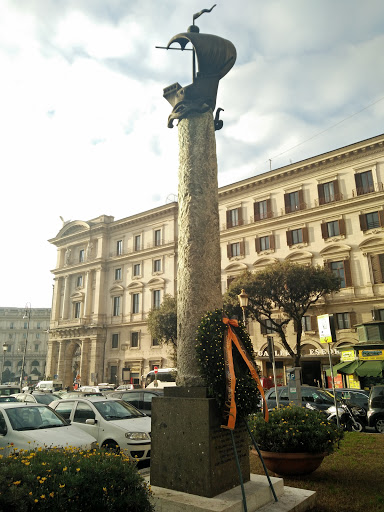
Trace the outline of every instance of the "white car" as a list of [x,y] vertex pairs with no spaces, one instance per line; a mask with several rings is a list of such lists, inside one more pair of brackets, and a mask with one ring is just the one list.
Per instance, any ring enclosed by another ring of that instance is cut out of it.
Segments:
[[1,454],[6,456],[21,449],[26,450],[32,450],[37,448],[64,447],[77,447],[85,449],[91,449],[96,448],[97,444],[95,438],[72,425],[68,424],[61,416],[44,404],[15,402],[5,402],[0,404],[0,448],[2,448]]
[[149,461],[151,446],[151,418],[145,415],[129,404],[122,400],[115,400],[104,397],[91,397],[84,398],[69,398],[51,402],[50,407],[55,410],[66,419],[70,420],[72,424],[96,438],[100,447],[105,447],[115,451],[123,450],[130,458],[140,461]]

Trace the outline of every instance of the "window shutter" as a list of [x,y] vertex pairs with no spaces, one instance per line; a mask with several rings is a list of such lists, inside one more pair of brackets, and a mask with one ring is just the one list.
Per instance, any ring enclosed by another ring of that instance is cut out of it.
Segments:
[[289,229],[286,233],[287,244],[290,248],[293,244],[292,233]]
[[338,222],[339,226],[339,231],[340,235],[346,235],[346,227],[345,220],[343,217],[341,220],[340,218]]
[[321,229],[322,237],[323,239],[327,239],[328,237],[328,232],[327,223],[322,223],[321,225]]
[[243,225],[243,210],[241,207],[237,209],[238,213],[238,225]]
[[254,205],[254,220],[257,221],[255,220],[260,220],[260,219],[259,202],[255,202]]
[[233,227],[232,226],[231,217],[230,210],[227,210],[226,214],[227,224],[227,228]]
[[309,239],[308,234],[308,229],[309,228],[305,227],[303,228],[302,229],[302,235],[303,243],[308,243]]
[[232,257],[231,244],[227,244],[227,257],[230,259]]
[[371,258],[371,265],[373,276],[374,284],[384,283],[384,269],[380,264],[380,256],[382,256],[378,254],[376,255],[372,255]]
[[374,309],[371,311],[372,317],[372,319],[373,321],[380,320],[378,312],[378,310]]
[[267,216],[268,218],[272,218],[273,216],[272,208],[272,204],[270,203],[272,203],[271,199],[267,199],[266,201],[267,205]]
[[261,251],[261,247],[260,238],[258,237],[256,237],[255,242],[255,248],[257,253],[260,253]]
[[361,175],[359,174],[355,174],[356,192],[357,195],[360,195],[362,192],[362,184]]
[[349,315],[350,324],[350,328],[354,328],[357,322],[356,312],[350,312]]
[[319,205],[321,205],[325,203],[324,189],[324,185],[322,184],[318,184],[317,187],[318,189]]
[[339,329],[338,322],[338,315],[336,314],[333,315],[334,325],[335,329],[337,330]]
[[244,241],[241,241],[240,244],[240,254],[243,258],[245,255],[245,245]]
[[367,229],[367,223],[366,216],[365,214],[361,214],[360,216],[359,214],[360,227],[362,231],[366,231]]
[[379,210],[378,213],[379,220],[379,224],[382,228],[384,225],[384,210]]
[[275,249],[275,239],[274,235],[270,235],[269,238],[269,245],[270,249],[276,250]]
[[262,324],[260,322],[260,326],[261,334],[266,334],[267,332],[267,331],[266,327]]
[[338,180],[334,180],[333,182],[334,192],[335,200],[337,201],[341,200],[340,192],[339,188],[339,184]]
[[350,265],[350,260],[344,260],[344,267],[345,279],[346,287],[348,287],[352,286],[351,270]]
[[284,194],[285,211],[286,213],[290,213],[291,209],[290,210],[289,194]]
[[318,329],[318,327],[317,316],[312,315],[310,318],[311,328],[311,330],[316,332]]
[[305,209],[304,198],[304,194],[302,189],[301,188],[298,192],[299,198],[299,208],[300,210]]

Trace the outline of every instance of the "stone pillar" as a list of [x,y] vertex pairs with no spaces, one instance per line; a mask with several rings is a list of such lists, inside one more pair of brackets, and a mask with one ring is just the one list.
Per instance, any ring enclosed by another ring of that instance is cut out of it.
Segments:
[[62,277],[55,278],[55,282],[53,294],[53,301],[52,306],[51,321],[56,322],[58,322],[60,318],[60,307],[61,289],[63,280]]
[[90,315],[91,315],[92,295],[92,286],[93,272],[91,271],[87,271],[85,277],[85,287],[86,293],[85,291],[84,309],[84,313],[83,313],[85,318],[89,319]]
[[90,355],[90,341],[88,338],[82,340],[81,347],[81,354],[80,367],[79,372],[81,376],[81,381],[82,385],[89,385],[90,383],[89,367]]
[[70,276],[66,275],[68,276],[65,276],[64,287],[64,292],[62,308],[62,316],[63,320],[68,318],[69,305],[70,287]]
[[220,243],[218,203],[217,165],[215,135],[212,111],[210,110],[202,114],[196,114],[180,121],[178,126],[179,142],[179,185],[178,190],[179,214],[178,271],[177,275],[178,299],[177,309],[178,321],[178,351],[177,355],[178,375],[178,384],[182,386],[197,386],[204,385],[199,373],[195,345],[195,334],[202,317],[208,311],[222,307]]
[[66,363],[65,357],[66,347],[67,344],[65,340],[61,340],[60,342],[59,340],[59,354],[57,368],[58,379],[64,383],[66,382],[66,377],[65,373]]

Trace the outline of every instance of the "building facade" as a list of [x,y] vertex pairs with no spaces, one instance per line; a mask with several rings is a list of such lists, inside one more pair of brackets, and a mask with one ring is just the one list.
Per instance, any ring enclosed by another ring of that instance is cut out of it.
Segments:
[[[316,317],[321,314],[334,314],[337,340],[332,346],[332,362],[339,362],[339,348],[358,342],[355,324],[384,318],[384,134],[220,188],[219,203],[221,231],[222,292],[245,270],[257,271],[276,261],[289,261],[302,264],[327,266],[341,278],[341,292],[318,302],[304,319],[303,354],[302,360],[304,381],[324,383],[325,373],[329,365],[328,350],[319,341]],[[76,221],[65,224],[55,238],[50,240],[58,249],[51,323],[48,346],[47,373],[58,376],[68,385],[77,377],[83,385],[103,380],[119,383],[128,379],[141,384],[146,373],[155,366],[163,367],[172,365],[169,352],[150,337],[146,328],[146,316],[152,307],[157,307],[166,293],[174,295],[176,290],[177,245],[177,204],[173,203],[118,221],[106,215],[87,222]],[[266,352],[267,336],[274,334],[264,331],[258,323],[250,323],[249,330],[263,376],[270,377],[272,370]],[[284,383],[286,369],[293,362],[274,336],[278,383]],[[286,334],[293,345],[296,336],[290,325]]]
[[45,368],[47,353],[48,332],[51,314],[51,310],[42,308],[8,308],[4,307],[0,309],[0,345],[3,350],[1,363],[2,383],[19,383],[23,364],[24,351],[25,355],[24,372],[22,381],[26,384],[34,384],[41,380],[45,374]]

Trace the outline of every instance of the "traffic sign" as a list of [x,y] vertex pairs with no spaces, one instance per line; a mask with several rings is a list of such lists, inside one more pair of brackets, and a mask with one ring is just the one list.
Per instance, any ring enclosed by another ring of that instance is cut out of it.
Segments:
[[155,376],[158,372],[158,367],[156,366],[155,365],[154,370]]

